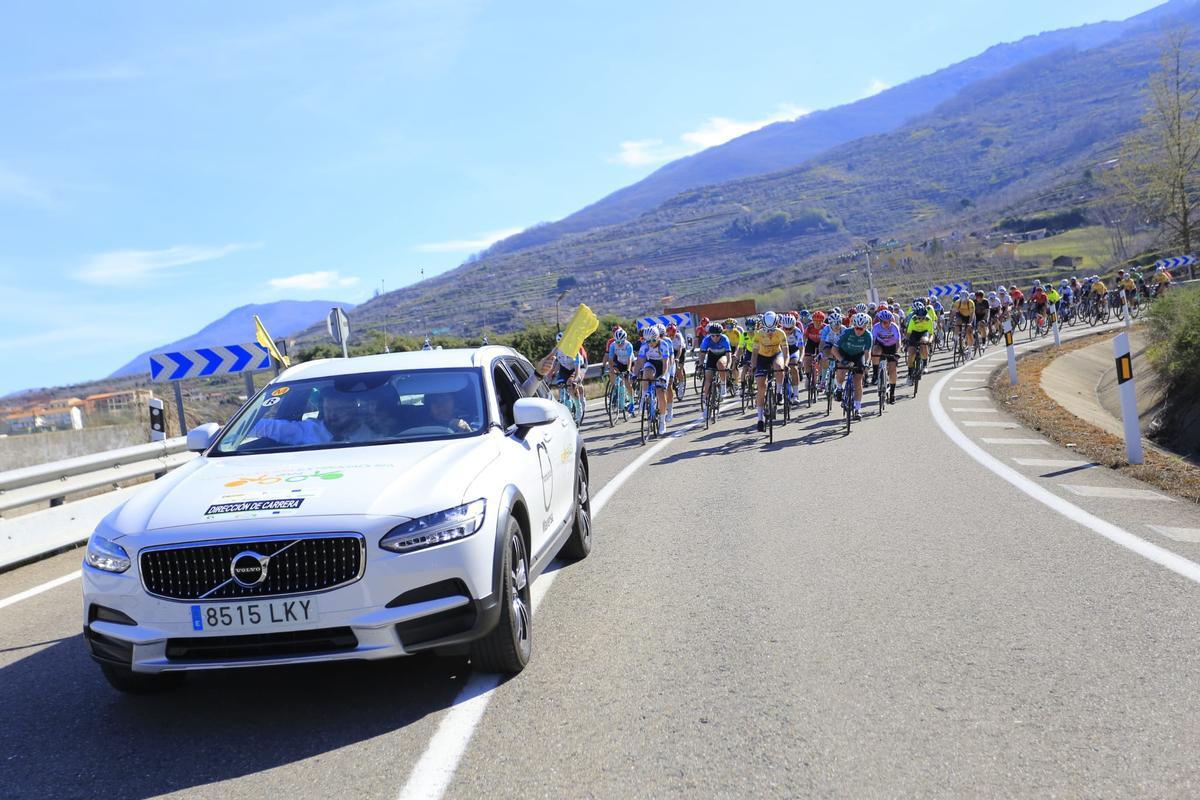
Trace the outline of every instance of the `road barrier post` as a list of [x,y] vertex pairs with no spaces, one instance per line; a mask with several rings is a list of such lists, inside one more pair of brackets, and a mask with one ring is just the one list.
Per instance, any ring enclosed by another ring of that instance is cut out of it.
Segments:
[[1010,385],[1016,386],[1018,382],[1018,378],[1015,357],[1015,349],[1012,330],[1012,324],[1010,320],[1004,320],[1003,328],[1005,339],[1007,355]]
[[1054,340],[1056,349],[1061,347],[1061,342],[1060,325],[1057,312],[1054,318],[1053,328]]
[[149,403],[150,437],[151,442],[163,441],[166,437],[166,430],[164,408],[164,403],[162,399],[158,398],[150,398]]
[[1116,374],[1120,397],[1128,460],[1130,464],[1143,464],[1144,459],[1137,408],[1135,383],[1133,376],[1129,336],[1123,331],[1114,338],[1114,351],[1116,366]]

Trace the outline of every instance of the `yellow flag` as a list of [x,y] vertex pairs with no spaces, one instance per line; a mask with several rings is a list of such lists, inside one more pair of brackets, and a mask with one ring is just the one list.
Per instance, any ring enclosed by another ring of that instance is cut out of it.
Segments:
[[256,338],[257,342],[267,349],[273,359],[285,367],[291,366],[288,358],[280,353],[257,314],[253,316],[256,327]]
[[599,327],[599,319],[586,304],[580,304],[567,326],[557,348],[567,355],[573,355],[577,354],[585,339]]

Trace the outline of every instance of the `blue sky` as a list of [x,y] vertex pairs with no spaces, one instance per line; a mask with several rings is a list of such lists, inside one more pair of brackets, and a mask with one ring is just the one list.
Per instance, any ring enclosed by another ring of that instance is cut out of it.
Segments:
[[858,2],[817,6],[804,2],[521,2],[128,2],[10,3],[0,37],[0,288],[10,320],[0,335],[0,392],[102,377],[142,350],[185,336],[241,304],[289,298],[362,301],[383,283],[391,290],[452,267],[496,238],[542,220],[554,220],[646,175],[665,161],[721,142],[771,121],[841,104],[977,54],[993,44],[1056,28],[1133,15],[1157,4],[1143,0]]

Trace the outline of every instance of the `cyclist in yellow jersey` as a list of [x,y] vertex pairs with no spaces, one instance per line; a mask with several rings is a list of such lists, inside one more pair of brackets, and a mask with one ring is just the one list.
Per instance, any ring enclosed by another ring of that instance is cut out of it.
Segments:
[[965,329],[966,337],[965,350],[969,359],[973,345],[973,333],[975,314],[975,304],[968,292],[964,291],[959,294],[957,300],[951,308],[955,316],[954,325],[956,336],[961,338]]
[[787,337],[779,326],[779,317],[775,312],[769,311],[763,315],[763,329],[756,333],[753,347],[758,419],[757,423],[759,432],[765,430],[765,414],[766,402],[775,403],[776,397],[766,398],[766,385],[768,373],[774,372],[778,391],[782,390],[784,379],[783,374],[788,346]]
[[740,367],[739,382],[744,382],[750,379],[753,367],[753,357],[756,334],[757,320],[751,317],[746,319],[746,328],[740,336],[740,348],[738,352],[737,361]]

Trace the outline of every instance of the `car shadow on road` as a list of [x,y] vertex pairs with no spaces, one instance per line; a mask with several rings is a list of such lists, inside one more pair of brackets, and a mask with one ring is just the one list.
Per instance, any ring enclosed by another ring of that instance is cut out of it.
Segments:
[[451,706],[471,674],[467,659],[420,656],[377,662],[352,662],[190,674],[182,689],[146,696],[125,696],[110,688],[88,656],[81,635],[76,635],[0,668],[0,706],[4,709],[0,735],[0,796],[7,798],[141,798],[195,788],[280,767],[402,729],[428,715]]

